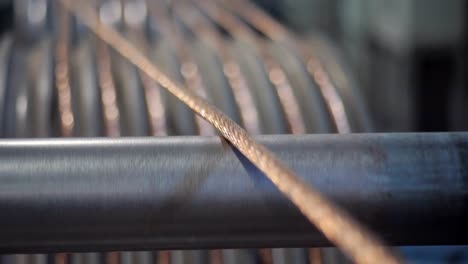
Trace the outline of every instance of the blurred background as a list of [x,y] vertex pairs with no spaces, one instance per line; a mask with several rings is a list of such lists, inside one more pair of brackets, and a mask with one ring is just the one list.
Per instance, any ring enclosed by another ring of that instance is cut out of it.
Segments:
[[468,123],[465,116],[468,106],[466,49],[467,45],[467,19],[468,2],[461,0],[394,0],[390,1],[380,0],[316,0],[276,1],[258,0],[259,4],[295,30],[304,34],[320,32],[335,42],[346,59],[364,92],[378,131],[433,131],[464,130],[468,129]]

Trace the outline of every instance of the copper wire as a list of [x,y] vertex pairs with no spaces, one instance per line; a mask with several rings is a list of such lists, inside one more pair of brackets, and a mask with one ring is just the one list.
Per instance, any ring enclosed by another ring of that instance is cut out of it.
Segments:
[[[202,98],[207,98],[207,91],[199,70],[198,66],[190,52],[188,47],[177,27],[170,19],[166,13],[167,9],[162,1],[147,1],[152,18],[156,20],[165,37],[171,41],[171,43],[175,45],[177,51],[176,55],[181,63],[180,72],[183,78],[185,86]],[[198,116],[195,116],[195,122],[200,135],[205,136],[214,135],[215,131],[210,124]]]
[[[200,1],[197,3],[201,4],[203,9],[212,19],[223,27],[234,36],[254,46],[254,47],[261,55],[269,79],[271,83],[275,88],[289,127],[289,131],[293,134],[303,134],[306,132],[305,127],[305,123],[299,108],[291,85],[285,73],[281,67],[266,50],[268,49],[264,43],[258,40],[254,34],[243,23],[227,12],[216,7],[213,3],[209,3],[205,1]],[[260,250],[259,256],[263,264],[264,263],[272,263],[273,256],[272,249],[265,248]]]
[[322,264],[322,250],[319,248],[310,248],[308,253],[309,261],[310,264]]
[[313,54],[309,48],[299,41],[295,39],[289,31],[263,11],[247,0],[242,0],[238,1],[222,1],[229,7],[235,11],[237,15],[241,16],[271,39],[278,42],[289,43],[297,50],[298,50],[305,59],[307,70],[317,84],[319,88],[336,125],[338,133],[351,133],[351,127],[349,122],[349,118],[346,113],[343,101],[329,75],[317,56]]
[[171,256],[169,251],[165,250],[161,250],[156,253],[156,263],[159,264],[169,264],[171,259]]
[[400,259],[396,256],[375,236],[368,230],[355,221],[346,213],[323,196],[313,187],[308,185],[261,144],[257,143],[247,132],[214,106],[192,91],[185,88],[167,76],[138,50],[113,29],[100,23],[94,9],[82,1],[78,6],[66,0],[61,0],[65,7],[72,12],[100,38],[111,46],[119,53],[157,82],[169,92],[210,123],[236,148],[273,182],[300,210],[329,240],[340,248],[357,263],[380,263],[384,264],[401,263]]
[[[60,131],[60,136],[65,137],[73,137],[74,121],[74,117],[72,109],[72,104],[69,72],[69,38],[70,16],[63,6],[57,5],[58,19],[58,35],[55,50],[55,83],[57,90]],[[68,264],[68,253],[59,253],[53,255],[54,261],[57,264]]]
[[58,105],[61,135],[64,137],[70,137],[73,135],[74,119],[72,108],[69,65],[69,38],[70,18],[69,13],[59,6],[58,11],[58,38],[56,43],[55,56],[56,61],[55,72],[55,77],[58,99]]
[[175,11],[186,26],[207,42],[210,47],[217,51],[223,64],[223,73],[227,80],[232,90],[235,101],[238,107],[242,122],[247,131],[252,134],[260,134],[259,119],[259,113],[255,106],[253,96],[245,78],[237,61],[227,49],[229,44],[222,38],[217,30],[209,23],[203,19],[203,15],[199,13],[194,15],[197,10],[192,9],[189,11],[186,6],[182,6],[180,2],[173,6]]
[[[145,96],[144,95],[148,113],[150,129],[150,134],[154,136],[163,136],[167,135],[166,112],[163,102],[160,85],[140,70],[138,70],[138,74],[142,83]],[[145,54],[149,54],[149,49],[142,29],[144,21],[143,19],[138,25],[128,22],[128,15],[124,17],[128,25],[130,38],[140,50],[142,50]],[[129,9],[128,5],[131,2],[126,2],[124,10]],[[146,1],[140,0],[142,4],[146,5]],[[142,14],[133,14],[138,16],[142,16]],[[128,14],[127,11],[123,14]]]
[[[217,29],[199,12],[195,9],[188,9],[188,7],[179,1],[172,6],[174,11],[187,27],[195,33],[199,37],[205,41],[209,46],[215,50],[220,57],[223,64],[223,72],[232,90],[236,104],[240,113],[242,123],[247,131],[252,134],[260,134],[259,114],[254,102],[253,96],[238,63],[227,49],[228,44]],[[272,264],[272,249],[259,249],[259,256],[262,264]],[[219,263],[223,263],[221,251],[218,250],[210,252],[210,263],[214,264]]]
[[96,60],[99,86],[101,91],[101,99],[103,108],[105,129],[106,131],[106,136],[112,137],[116,137],[120,136],[120,115],[117,103],[116,89],[112,75],[111,66],[111,62],[110,53],[108,48],[105,43],[97,39],[97,62]]
[[67,259],[68,261],[68,254],[66,253],[57,253],[59,254],[54,254],[54,263],[57,264],[66,264],[68,263]]
[[243,23],[231,14],[223,9],[218,7],[214,1],[197,1],[210,17],[218,23],[234,36],[254,46],[257,51],[261,54],[267,74],[271,84],[275,87],[281,107],[284,113],[291,133],[296,134],[303,134],[306,132],[304,119],[300,110],[290,82],[282,68],[271,55],[267,52],[268,48],[264,42],[256,37],[254,33]]

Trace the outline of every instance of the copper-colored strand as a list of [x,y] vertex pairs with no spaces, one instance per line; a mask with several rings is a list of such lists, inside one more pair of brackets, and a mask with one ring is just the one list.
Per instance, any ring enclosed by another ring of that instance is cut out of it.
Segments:
[[161,93],[160,86],[144,73],[139,70],[139,74],[143,84],[145,95],[146,104],[148,108],[149,120],[151,132],[151,135],[156,136],[162,136],[167,135],[167,129],[165,119],[165,110],[163,106]]
[[[158,23],[164,34],[176,47],[177,52],[176,54],[179,58],[180,64],[181,62],[180,72],[184,80],[184,83],[187,88],[191,90],[199,96],[203,98],[207,98],[206,88],[201,77],[198,66],[191,54],[185,42],[182,38],[179,31],[174,24],[170,20],[165,12],[167,9],[162,1],[154,1],[148,1],[149,10],[152,16]],[[214,135],[215,133],[212,127],[204,120],[198,116],[196,116],[195,121],[199,134],[205,136]],[[159,6],[155,4],[159,2]]]
[[273,262],[273,256],[272,249],[270,248],[263,248],[259,250],[259,255],[261,262],[261,264],[272,264]]
[[[150,130],[151,135],[156,136],[163,136],[167,135],[166,117],[160,85],[154,81],[143,72],[141,70],[137,70],[142,83],[145,95],[145,101],[147,106],[148,114],[149,118]],[[131,38],[135,41],[137,46],[145,53],[148,54],[149,48],[146,44],[145,38],[143,33],[139,29],[131,28],[130,31]]]
[[[308,72],[318,85],[323,97],[334,120],[338,133],[351,133],[351,128],[344,107],[343,101],[337,92],[336,88],[331,81],[329,76],[320,62],[307,48],[298,44],[297,46],[306,59],[306,67]],[[256,27],[270,38],[278,42],[290,41],[289,33],[284,27],[248,1],[238,1],[234,3],[230,3],[230,5],[238,9],[240,15],[247,19],[250,23]],[[320,256],[320,249],[316,248],[317,249],[310,249],[310,263],[321,263]],[[313,257],[315,261],[311,261]]]
[[66,253],[57,253],[59,254],[54,254],[54,264],[67,264],[68,254]]
[[112,75],[111,66],[111,62],[110,53],[108,48],[105,43],[97,39],[97,66],[99,85],[101,92],[101,98],[103,109],[106,133],[106,136],[112,137],[116,137],[120,136],[120,122],[119,124],[120,115],[117,103],[116,89]]
[[276,87],[276,91],[283,110],[285,114],[290,130],[292,134],[302,134],[306,133],[304,118],[303,117],[300,110],[291,85],[285,73],[281,67],[271,58],[267,57],[265,60],[265,65],[268,73],[268,77],[271,83]]
[[250,23],[270,38],[279,42],[290,42],[298,50],[305,59],[307,70],[317,84],[319,88],[337,127],[338,133],[351,133],[351,128],[348,117],[346,114],[344,103],[335,86],[332,82],[329,75],[318,58],[305,46],[295,39],[288,31],[288,30],[255,5],[245,0],[239,1],[226,1],[231,8],[235,9],[237,14],[245,18]]
[[[182,57],[181,69],[181,73],[184,79],[184,82],[187,88],[191,90],[199,96],[203,98],[207,97],[205,89],[199,71],[197,64],[192,59],[187,57]],[[204,120],[200,117],[196,115],[195,120],[199,129],[199,134],[203,136],[215,135],[213,128]]]
[[259,114],[255,106],[253,96],[245,78],[240,68],[240,65],[233,58],[229,57],[223,60],[223,72],[227,79],[233,92],[234,98],[240,110],[242,120],[245,127],[248,132],[252,134],[260,134],[259,119]]
[[[296,48],[298,48],[306,59],[305,60],[306,68],[308,72],[316,82],[320,90],[336,126],[338,133],[351,133],[351,128],[345,110],[343,102],[337,91],[336,87],[332,83],[328,74],[320,62],[308,49],[308,48],[298,43]],[[297,43],[290,36],[287,29],[270,17],[264,12],[248,1],[236,1],[238,2],[228,4],[235,9],[237,9],[239,14],[248,20],[253,25],[256,27],[270,38],[278,42],[291,41],[289,42]],[[313,249],[312,251],[317,253],[321,249]]]
[[[58,36],[55,49],[55,77],[58,99],[58,106],[60,126],[60,135],[63,137],[73,137],[74,119],[71,102],[71,92],[69,76],[69,52],[68,48],[69,42],[69,27],[70,18],[69,14],[62,6],[58,6]],[[53,255],[54,261],[55,264],[67,264],[68,257],[68,253],[59,253]]]
[[351,133],[351,129],[348,118],[346,114],[345,108],[342,100],[331,80],[328,74],[319,60],[309,55],[306,64],[307,70],[313,77],[315,81],[320,88],[323,96],[331,113],[336,125],[338,133]]
[[61,136],[66,137],[71,137],[73,133],[74,122],[74,118],[72,110],[71,93],[69,74],[69,52],[68,48],[69,44],[69,31],[70,21],[69,14],[59,6],[58,23],[58,36],[55,53],[56,62],[55,71],[55,76],[58,99],[58,105],[60,125],[61,132]]
[[120,253],[118,252],[109,252],[105,253],[105,264],[120,264]]
[[357,263],[380,263],[384,264],[401,263],[401,260],[397,257],[377,238],[368,230],[356,222],[346,213],[337,207],[313,188],[309,186],[262,145],[256,142],[247,132],[214,106],[190,90],[184,88],[165,74],[132,45],[113,29],[100,23],[94,10],[88,4],[81,2],[79,6],[71,5],[69,0],[60,1],[100,38],[144,72],[182,102],[213,125],[222,135],[274,183],[327,238],[339,247]]
[[218,250],[210,250],[209,257],[209,263],[212,264],[222,264],[223,262],[223,260],[222,251],[217,249]]
[[156,263],[159,264],[169,264],[171,259],[170,252],[167,250],[160,250],[162,251],[158,251],[157,254]]
[[285,73],[281,67],[267,51],[268,47],[264,44],[262,40],[259,40],[249,28],[230,13],[223,9],[216,6],[215,2],[202,0],[198,2],[207,13],[211,17],[218,23],[233,35],[253,45],[263,58],[265,68],[269,79],[271,83],[275,88],[282,109],[285,115],[290,131],[294,134],[303,134],[306,132],[304,119],[300,110],[291,85]]
[[310,248],[308,254],[309,260],[309,264],[322,264],[322,252],[320,248]]
[[[218,53],[223,63],[223,72],[230,85],[233,92],[234,98],[240,112],[242,122],[247,131],[252,134],[260,134],[259,115],[254,103],[253,98],[247,83],[238,63],[227,50],[228,44],[216,29],[195,9],[188,9],[179,2],[173,6],[173,9],[184,23],[188,27]],[[272,264],[272,249],[259,249],[259,257],[262,264]],[[222,256],[220,251],[210,252],[210,264],[222,263]]]
[[194,14],[198,10],[182,8],[179,2],[174,9],[187,26],[204,40],[210,44],[208,45],[215,49],[220,56],[223,66],[223,73],[227,80],[232,90],[235,101],[238,107],[242,122],[247,131],[252,134],[260,134],[259,119],[259,114],[255,106],[250,89],[237,61],[233,57],[227,50],[228,43],[220,36],[219,32],[208,23],[204,23],[204,18],[197,13],[198,20],[194,18]]

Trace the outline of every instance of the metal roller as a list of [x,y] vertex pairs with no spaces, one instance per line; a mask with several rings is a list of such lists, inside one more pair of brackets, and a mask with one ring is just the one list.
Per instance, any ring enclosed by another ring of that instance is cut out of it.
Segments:
[[[177,138],[68,140],[1,141],[0,148],[1,166],[5,172],[0,175],[1,196],[0,209],[4,215],[0,220],[0,247],[3,252],[65,250],[78,251],[90,249],[99,250],[126,248],[154,248],[264,247],[311,245],[317,246],[328,244],[291,204],[256,170],[217,138],[175,137]],[[307,183],[316,186],[330,198],[345,208],[359,220],[376,230],[392,244],[466,243],[467,160],[466,153],[468,138],[467,134],[400,134],[266,136],[258,138],[304,178]]]

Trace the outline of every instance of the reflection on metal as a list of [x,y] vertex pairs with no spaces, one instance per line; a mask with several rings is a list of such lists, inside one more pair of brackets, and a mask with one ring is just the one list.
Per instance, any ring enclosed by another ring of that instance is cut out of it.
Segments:
[[[151,248],[272,247],[308,245],[320,247],[329,243],[268,180],[245,159],[239,160],[237,150],[225,146],[219,137],[172,137],[93,139],[0,140],[0,156],[9,158],[0,160],[0,164],[4,171],[0,176],[1,193],[0,210],[4,214],[0,221],[0,247],[2,251],[33,251],[49,248],[68,251],[81,250],[108,250],[126,248]],[[365,224],[371,226],[393,244],[421,244],[466,243],[468,215],[465,210],[467,179],[466,168],[468,137],[466,133],[441,133],[437,134],[375,134],[276,136],[261,136],[256,139],[271,149],[293,169],[300,173],[302,181],[315,186]]]

